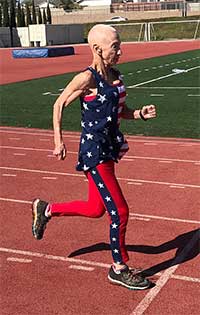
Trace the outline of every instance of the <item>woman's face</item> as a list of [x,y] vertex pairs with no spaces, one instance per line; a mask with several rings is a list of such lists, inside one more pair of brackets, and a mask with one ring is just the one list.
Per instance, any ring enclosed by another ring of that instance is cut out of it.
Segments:
[[101,46],[102,48],[102,54],[101,56],[105,65],[110,66],[111,66],[115,65],[118,61],[121,55],[122,55],[121,48],[120,49],[121,42],[117,33],[115,32],[109,32],[109,38],[108,36],[104,42],[103,42]]

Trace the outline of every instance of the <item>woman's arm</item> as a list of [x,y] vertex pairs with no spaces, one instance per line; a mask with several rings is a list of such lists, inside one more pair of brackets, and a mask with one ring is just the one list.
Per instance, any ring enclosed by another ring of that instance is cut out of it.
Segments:
[[62,118],[64,107],[70,105],[73,101],[79,97],[89,88],[92,77],[91,73],[90,71],[86,71],[82,73],[81,73],[74,77],[70,83],[69,83],[60,96],[59,96],[54,104],[53,111],[53,122],[54,136],[54,140],[55,148],[53,154],[57,156],[59,160],[64,159],[66,155],[66,150],[62,137]]
[[122,118],[127,119],[141,119],[146,120],[157,117],[156,116],[156,109],[155,105],[150,105],[144,106],[140,109],[131,109],[125,105],[122,114]]

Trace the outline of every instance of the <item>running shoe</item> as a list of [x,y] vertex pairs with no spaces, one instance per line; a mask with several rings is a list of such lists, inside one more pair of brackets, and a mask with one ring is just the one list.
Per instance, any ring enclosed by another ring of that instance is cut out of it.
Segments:
[[140,274],[140,273],[137,272],[137,269],[129,269],[129,267],[127,266],[122,270],[118,271],[114,271],[113,266],[111,266],[108,276],[109,281],[114,284],[121,285],[131,290],[143,290],[148,288],[151,286],[151,282]]
[[50,219],[50,217],[45,216],[45,211],[48,205],[48,203],[39,199],[35,199],[32,204],[32,233],[35,238],[39,240],[43,238],[43,235],[46,228],[46,225]]

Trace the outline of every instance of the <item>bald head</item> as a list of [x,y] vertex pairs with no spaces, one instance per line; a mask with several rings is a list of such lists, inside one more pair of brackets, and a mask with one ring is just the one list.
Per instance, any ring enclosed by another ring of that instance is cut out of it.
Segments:
[[101,24],[99,24],[92,27],[88,34],[88,42],[91,48],[95,45],[102,45],[102,43],[106,42],[111,41],[116,38],[119,38],[119,36],[116,30],[116,29],[109,25]]

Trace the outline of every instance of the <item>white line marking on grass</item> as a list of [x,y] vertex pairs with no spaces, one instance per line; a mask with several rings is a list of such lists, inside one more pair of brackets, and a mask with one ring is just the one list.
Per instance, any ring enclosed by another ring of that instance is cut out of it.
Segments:
[[[163,76],[159,77],[143,82],[130,86],[127,86],[127,88],[133,88],[149,83],[161,80],[172,76],[182,74],[182,70],[181,72],[170,73],[170,74]],[[192,70],[200,68],[200,66],[196,66],[196,67],[191,68],[184,71],[184,73],[187,72],[192,71]]]
[[45,96],[46,95],[52,94],[51,93],[51,92],[45,92],[41,94]]
[[67,268],[72,269],[73,269],[85,271],[93,271],[94,269],[94,267],[88,267],[76,265],[71,265]]
[[[17,168],[11,167],[0,167],[0,169],[13,170],[13,171],[26,172],[42,174],[49,174],[65,176],[78,177],[85,177],[85,175],[72,173],[57,172],[51,171],[42,170],[32,169]],[[167,185],[167,186],[172,185],[179,187],[177,186],[183,186],[183,185],[188,188],[200,188],[200,186],[199,185],[185,184],[181,184],[166,182],[154,181],[139,179],[125,178],[117,177],[117,179],[122,181],[137,182],[145,183],[150,184]]]
[[21,255],[34,257],[39,258],[43,258],[49,260],[63,261],[64,262],[84,264],[103,268],[110,268],[110,264],[101,263],[92,261],[83,260],[74,258],[70,258],[61,256],[58,256],[40,253],[36,252],[20,250],[15,249],[5,248],[0,247],[0,252],[10,253],[15,254]]
[[196,224],[200,224],[200,221],[194,220],[182,219],[176,218],[166,217],[151,215],[142,214],[134,213],[130,213],[130,219],[131,217],[131,216],[135,216],[147,218],[158,220],[171,221],[186,223]]
[[12,257],[8,257],[7,260],[8,261],[22,263],[30,263],[33,261],[30,259],[25,259]]
[[197,231],[194,235],[193,237],[187,244],[180,253],[180,254],[176,256],[171,265],[160,277],[156,283],[156,286],[151,289],[141,301],[138,305],[133,311],[130,315],[142,315],[150,305],[159,293],[161,289],[165,286],[168,281],[179,266],[179,265],[187,256],[190,251],[199,239],[199,231]]
[[200,97],[200,93],[199,95],[189,94],[188,93],[188,97]]
[[181,86],[177,87],[179,86],[172,87],[168,86],[170,87],[158,87],[160,86],[156,87],[149,87],[145,86],[147,87],[135,87],[138,89],[161,89],[159,90],[164,89],[172,89],[174,90],[181,89],[185,90],[190,89],[197,89],[199,90],[200,88],[198,87],[179,87]]
[[163,97],[165,95],[163,94],[150,94],[150,96],[155,97]]

